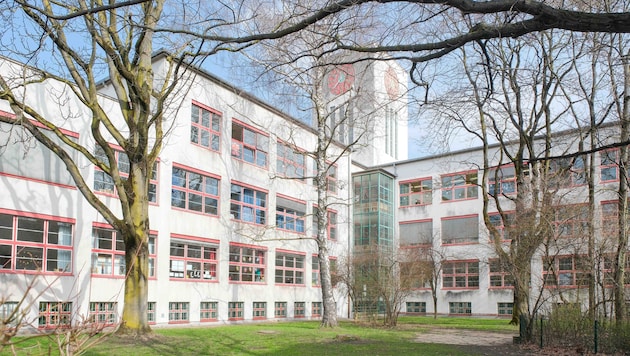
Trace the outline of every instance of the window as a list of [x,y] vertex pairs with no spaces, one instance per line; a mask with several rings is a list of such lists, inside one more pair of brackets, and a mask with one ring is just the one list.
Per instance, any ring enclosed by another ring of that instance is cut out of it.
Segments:
[[200,302],[200,322],[206,322],[217,321],[218,319],[218,303],[216,302]]
[[501,316],[512,316],[513,310],[513,302],[499,302],[498,304],[497,302],[498,308],[498,315]]
[[[93,226],[92,271],[92,275],[126,276],[125,245],[122,236],[116,231],[108,227]],[[156,247],[157,235],[151,232],[148,239],[149,265],[149,277],[155,278],[156,257],[157,259]]]
[[267,167],[268,146],[269,145],[267,136],[234,120],[232,121],[232,136],[231,155],[240,160],[265,168]]
[[478,194],[478,176],[476,171],[472,172],[466,172],[443,176],[441,177],[442,195],[442,201],[453,201],[477,198]]
[[[604,275],[604,282],[606,286],[611,286],[615,284],[614,274],[613,274],[615,263],[615,259],[614,255],[603,255],[603,267],[602,271]],[[630,286],[630,257],[626,256],[625,264],[624,283],[626,286]]]
[[[337,193],[337,181],[338,177],[337,172],[337,165],[326,162],[326,167],[324,167],[326,176],[326,188],[327,192],[335,194]],[[317,168],[317,161],[313,159],[313,171],[316,175],[318,171]],[[317,186],[317,179],[313,178],[313,184]]]
[[287,252],[276,251],[275,266],[275,284],[291,284],[304,285],[304,255]]
[[306,172],[305,156],[301,151],[281,142],[277,142],[277,163],[276,168],[277,174],[289,178],[297,179],[303,182]]
[[[326,210],[327,218],[327,224],[326,228],[328,239],[333,240],[337,240],[337,212],[333,210]],[[312,223],[313,235],[317,236],[318,231],[319,217],[318,213],[322,213],[318,210],[317,206],[313,206]]]
[[401,182],[399,186],[400,190],[400,207],[406,207],[418,205],[427,205],[432,203],[432,182],[431,178],[425,178],[408,182]]
[[424,221],[416,221],[400,222],[399,229],[400,246],[429,245],[433,244],[433,229],[432,220],[426,220]]
[[290,199],[288,199],[277,195],[276,204],[276,226],[280,229],[287,230],[299,233],[305,233],[305,221],[306,203]]
[[619,155],[619,149],[614,149],[600,152],[600,173],[602,182],[607,182],[618,181],[619,177],[618,178]]
[[245,245],[230,244],[229,278],[231,282],[249,282],[264,283],[265,279],[265,264],[266,250],[260,247]]
[[147,317],[148,323],[152,325],[156,324],[156,302],[148,302],[147,307]]
[[228,302],[228,320],[242,320],[244,319],[244,315],[243,311],[244,303],[242,302]]
[[219,178],[210,174],[193,171],[174,165],[172,169],[172,181],[171,206],[173,207],[215,216],[218,216],[219,194]]
[[311,285],[314,286],[321,286],[320,276],[320,272],[319,259],[317,254],[311,256],[311,265],[312,272]]
[[453,262],[445,262],[442,267],[442,284],[443,288],[454,288],[477,289],[479,288],[479,261],[455,261]]
[[231,197],[230,212],[233,219],[261,225],[265,225],[266,221],[267,203],[267,193],[265,192],[233,183],[231,186]]
[[[502,241],[511,241],[510,231],[515,228],[515,212],[511,211],[512,212],[504,212],[504,218],[498,213],[490,213],[488,217],[489,217],[490,222],[497,230],[501,237]],[[503,218],[507,219],[504,223]],[[489,237],[492,239],[492,236]]]
[[72,302],[40,302],[39,307],[38,328],[45,328],[70,327],[71,323],[72,309]]
[[589,214],[587,205],[579,204],[570,205],[560,206],[555,208],[555,217],[554,224],[557,237],[562,238],[574,238],[574,239],[587,237],[589,230]]
[[18,306],[18,302],[8,301],[1,300],[0,303],[0,322],[3,326],[14,327],[19,326],[22,322],[22,314],[18,312],[17,308]]
[[277,318],[286,318],[287,316],[287,302],[275,302],[274,315]]
[[214,151],[219,151],[220,147],[220,133],[221,113],[215,110],[206,107],[199,104],[193,103],[191,109],[191,142]]
[[256,320],[261,320],[266,319],[266,307],[267,303],[265,302],[253,302],[253,319]]
[[426,312],[426,302],[406,302],[406,313],[409,314],[425,314]]
[[508,195],[516,193],[516,178],[515,167],[512,165],[506,165],[498,168],[490,169],[488,173],[488,194],[495,197],[495,194],[502,195]]
[[548,175],[549,187],[557,189],[578,186],[586,184],[585,165],[584,157],[580,156],[570,158],[561,158],[555,159],[550,162]]
[[589,272],[590,268],[586,257],[578,256],[557,256],[552,258],[545,258],[544,261],[545,271],[543,271],[543,276],[545,284],[548,287],[556,286],[561,287],[569,287],[588,286]]
[[514,286],[513,279],[511,275],[503,265],[501,264],[499,258],[495,259],[489,259],[489,268],[490,288],[509,288]]
[[[75,183],[62,160],[50,150],[33,138],[31,134],[26,132],[26,129],[18,125],[13,125],[6,123],[0,123],[0,143],[2,143],[2,159],[0,159],[0,172],[9,175],[23,177],[36,181],[49,182],[73,187]],[[42,128],[41,132],[54,142],[64,147],[68,147],[54,133]],[[78,141],[78,134],[61,129],[67,138],[73,141]],[[68,150],[72,160],[77,163],[78,152],[74,150]],[[3,111],[0,115],[7,116]]]
[[90,322],[108,326],[114,325],[118,322],[117,311],[117,302],[90,302],[89,309],[89,318]]
[[305,302],[294,302],[294,317],[297,318],[304,318],[305,316]]
[[0,210],[0,271],[22,271],[68,273],[72,273],[73,231],[74,220],[70,219],[62,219],[50,217],[36,217],[31,214],[20,216],[21,213],[5,210]]
[[312,311],[311,316],[314,317],[321,317],[322,313],[322,302],[312,302]]
[[211,243],[205,243],[194,241],[188,241],[181,239],[171,240],[170,247],[170,261],[169,278],[199,281],[212,281],[217,279],[217,260],[218,240]]
[[[113,179],[110,175],[99,168],[95,166],[94,173],[94,191],[109,194],[113,196],[118,196],[115,188]],[[126,180],[128,178],[130,170],[130,163],[127,154],[120,149],[112,148],[119,173],[122,180]],[[155,162],[151,171],[150,175],[149,190],[148,194],[149,202],[153,203],[157,203],[158,171],[158,163]],[[105,152],[102,147],[96,145],[95,152],[95,157],[106,165],[109,165],[109,160]]]
[[464,315],[468,315],[472,314],[471,307],[471,302],[449,302],[449,313],[452,314]]
[[478,235],[479,231],[478,222],[478,218],[477,214],[472,216],[452,217],[442,219],[442,243],[445,244],[474,243],[478,242]]
[[189,302],[169,302],[169,323],[185,323],[189,322]]

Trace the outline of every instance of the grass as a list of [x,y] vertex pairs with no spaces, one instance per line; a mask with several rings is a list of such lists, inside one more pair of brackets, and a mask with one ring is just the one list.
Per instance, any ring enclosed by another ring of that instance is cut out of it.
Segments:
[[[223,326],[160,328],[154,329],[154,335],[144,340],[122,338],[114,335],[87,351],[85,355],[93,356],[102,355],[274,355],[332,355],[468,355],[465,349],[449,345],[419,343],[415,341],[418,335],[428,328],[442,327],[515,332],[515,328],[507,324],[508,320],[494,319],[460,318],[439,318],[435,320],[428,317],[402,317],[397,328],[364,325],[348,321],[342,321],[339,327],[334,329],[320,329],[318,321],[282,322],[274,322]],[[43,340],[37,340],[42,342],[41,349],[48,349]]]

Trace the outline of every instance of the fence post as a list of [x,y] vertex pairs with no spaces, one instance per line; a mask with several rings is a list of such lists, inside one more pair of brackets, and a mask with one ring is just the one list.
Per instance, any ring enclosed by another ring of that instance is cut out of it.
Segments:
[[598,333],[599,325],[598,320],[595,320],[594,323],[594,353],[597,354],[598,352]]
[[545,317],[541,316],[540,321],[540,348],[542,349],[544,345],[543,344],[543,331],[544,333],[543,324],[544,318]]

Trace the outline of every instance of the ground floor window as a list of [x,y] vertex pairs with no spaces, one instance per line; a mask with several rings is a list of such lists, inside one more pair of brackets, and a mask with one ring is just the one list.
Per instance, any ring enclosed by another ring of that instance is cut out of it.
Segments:
[[449,305],[449,313],[451,314],[468,315],[472,314],[471,306],[471,302],[450,302]]
[[502,315],[511,316],[513,311],[513,303],[511,302],[499,302],[498,305],[498,315]]
[[90,302],[89,309],[89,318],[90,322],[97,323],[103,325],[113,325],[118,322],[117,313],[117,302]]
[[231,320],[243,320],[244,318],[243,309],[244,303],[242,302],[229,302],[228,305],[228,319]]
[[253,302],[253,319],[255,320],[266,319],[266,302]]
[[274,316],[277,318],[286,318],[287,314],[287,303],[285,302],[275,302],[275,307]]
[[422,313],[426,313],[426,302],[406,302],[406,313],[414,313],[418,314]]
[[71,324],[72,302],[39,302],[39,309],[38,328],[44,328],[69,327]]
[[155,316],[156,310],[156,302],[148,302],[147,309],[147,319],[149,324],[155,324],[156,322],[156,314]]
[[189,322],[189,302],[169,302],[169,323],[185,323]]
[[305,302],[295,302],[294,305],[294,317],[297,318],[304,318],[305,316]]
[[312,302],[312,317],[321,317],[322,309],[322,302]]
[[200,321],[203,322],[217,321],[218,319],[218,313],[217,308],[218,310],[217,302],[201,302],[200,305]]
[[5,301],[0,304],[0,322],[6,325],[12,327],[17,326],[21,323],[20,317],[20,313],[16,312],[18,303],[19,302]]

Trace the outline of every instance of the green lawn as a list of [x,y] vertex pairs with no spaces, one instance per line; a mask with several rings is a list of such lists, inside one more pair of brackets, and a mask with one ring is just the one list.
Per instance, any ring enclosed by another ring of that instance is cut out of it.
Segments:
[[[340,323],[340,327],[333,329],[319,329],[319,321],[287,322],[273,322],[224,326],[156,328],[152,337],[142,341],[130,340],[114,335],[87,351],[84,355],[300,355],[370,355],[469,355],[455,346],[419,343],[414,341],[417,335],[427,328],[442,327],[515,332],[515,328],[507,324],[508,320],[468,318],[439,318],[435,320],[428,317],[402,317],[397,328],[391,329],[374,326],[370,327],[346,321]],[[43,345],[37,349],[48,349]],[[35,353],[19,353],[25,355]]]

